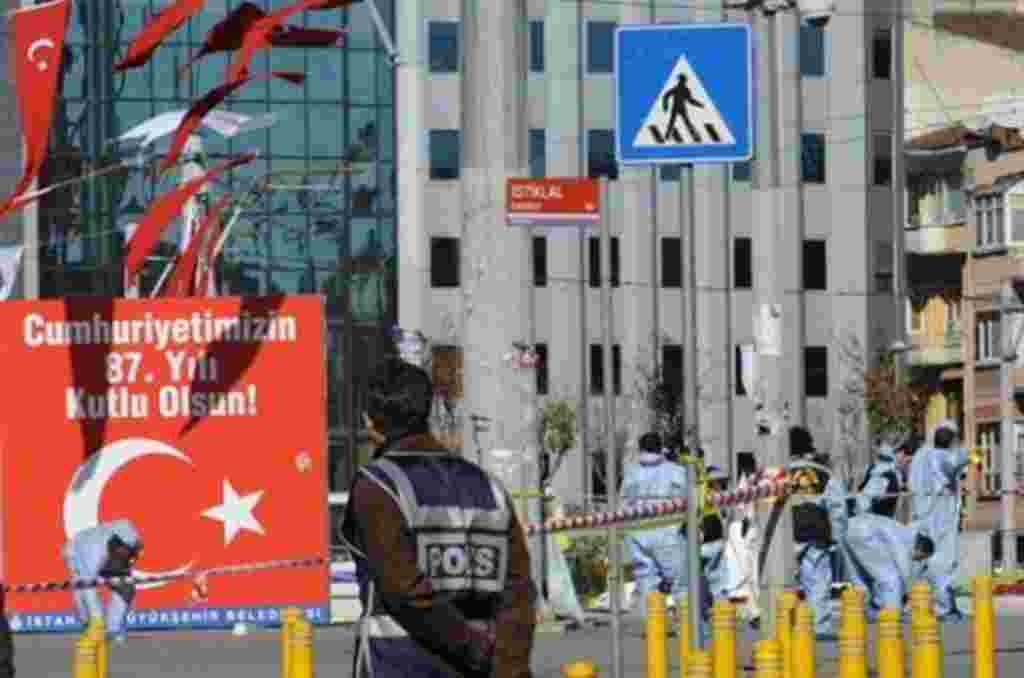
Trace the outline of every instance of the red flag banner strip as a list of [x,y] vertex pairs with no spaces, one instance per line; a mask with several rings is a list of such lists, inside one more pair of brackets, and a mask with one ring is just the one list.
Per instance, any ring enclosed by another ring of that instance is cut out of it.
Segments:
[[167,6],[156,15],[149,20],[143,29],[134,39],[129,46],[124,57],[115,64],[114,71],[120,71],[141,66],[147,63],[153,54],[170,35],[201,10],[206,3],[206,0],[179,0]]
[[127,281],[133,281],[141,270],[147,257],[162,236],[167,225],[181,210],[187,200],[199,190],[204,183],[231,168],[250,162],[257,157],[255,153],[248,153],[220,163],[201,175],[158,197],[152,204],[133,234],[128,244],[128,251],[125,258],[125,273]]
[[220,85],[209,92],[191,106],[177,129],[167,153],[160,165],[160,172],[165,171],[174,165],[179,158],[191,133],[197,129],[205,115],[238,89],[249,82],[275,77],[283,79],[294,84],[301,84],[305,79],[305,74],[291,71],[271,71],[271,72]]
[[188,296],[194,294],[197,288],[196,279],[197,267],[201,253],[210,249],[211,240],[219,235],[221,214],[233,197],[230,193],[221,197],[204,217],[202,221],[193,233],[185,250],[173,264],[174,268],[161,292],[163,297]]

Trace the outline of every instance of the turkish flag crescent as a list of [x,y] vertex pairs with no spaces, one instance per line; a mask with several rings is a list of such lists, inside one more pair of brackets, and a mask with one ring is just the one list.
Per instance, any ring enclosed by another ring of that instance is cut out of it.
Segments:
[[158,197],[154,202],[135,230],[128,244],[128,251],[125,258],[125,281],[133,283],[144,264],[145,260],[159,240],[171,219],[180,212],[187,200],[198,191],[205,182],[217,176],[228,169],[252,161],[257,155],[253,153],[248,153],[225,161],[215,166],[203,174]]
[[220,215],[233,197],[229,192],[223,196],[209,211],[191,237],[185,250],[178,259],[173,270],[162,291],[161,296],[170,297],[192,296],[197,290],[202,293],[204,289],[197,284],[197,269],[201,253],[209,253],[220,232]]
[[14,36],[10,61],[15,65],[16,95],[23,132],[25,160],[23,174],[12,195],[3,204],[0,215],[13,207],[16,199],[29,188],[38,175],[46,157],[49,137],[56,100],[58,79],[60,75],[65,35],[70,13],[70,0],[55,0],[18,9],[10,13],[10,26]]

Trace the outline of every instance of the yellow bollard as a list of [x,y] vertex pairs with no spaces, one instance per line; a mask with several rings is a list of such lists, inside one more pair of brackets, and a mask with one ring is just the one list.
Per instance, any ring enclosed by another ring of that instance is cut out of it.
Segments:
[[106,678],[108,674],[108,665],[109,649],[104,622],[101,617],[93,617],[87,627],[85,632],[94,644],[95,652],[96,671],[98,678]]
[[303,612],[298,608],[291,607],[281,610],[280,625],[281,663],[281,678],[291,678],[292,674],[292,662],[291,657],[295,622],[301,618]]
[[304,619],[299,619],[294,623],[293,642],[291,653],[292,670],[290,678],[314,678],[314,664],[312,624]]
[[756,643],[754,654],[755,668],[755,678],[782,678],[782,661],[781,646],[777,640],[761,640]]
[[690,640],[689,607],[689,599],[688,594],[678,594],[676,597],[676,608],[678,643],[679,667],[679,672],[680,678],[688,678],[688,668],[691,651]]
[[903,678],[904,672],[904,653],[901,635],[901,619],[902,611],[894,608],[887,608],[880,611],[878,620],[877,631],[878,640],[877,647],[877,664],[879,678]]
[[866,626],[861,615],[858,619],[851,611],[849,620],[839,632],[839,678],[867,678],[866,645]]
[[924,616],[918,629],[918,636],[915,642],[915,672],[913,678],[942,678],[943,672],[943,655],[939,624],[935,616],[930,613]]
[[995,678],[995,619],[993,595],[993,578],[989,576],[979,576],[974,578],[974,613],[973,622],[974,650],[974,678]]
[[[690,655],[689,670],[689,678],[712,678],[712,657],[707,651],[701,650],[696,650]],[[716,673],[714,678],[720,678]]]
[[931,592],[930,585],[925,581],[917,581],[912,584],[910,595],[910,606],[911,618],[909,638],[907,644],[910,650],[911,675],[915,677],[923,675],[920,660],[922,656],[918,649],[920,630],[924,618],[931,613]]
[[573,662],[564,664],[561,668],[563,678],[597,678],[598,672],[595,664],[587,660],[578,660]]
[[814,678],[816,657],[814,618],[813,610],[806,602],[796,606],[795,621],[793,636],[793,678]]
[[88,633],[83,633],[76,643],[75,648],[74,661],[72,671],[73,678],[99,678],[97,668],[96,646],[95,642]]
[[651,591],[647,596],[646,635],[647,665],[647,678],[668,678],[667,628],[667,609],[665,595],[657,591]]
[[791,610],[787,605],[787,601],[784,594],[777,608],[775,635],[780,647],[782,678],[792,678],[793,654]]
[[715,678],[736,678],[737,672],[736,641],[736,612],[734,604],[726,599],[720,599],[714,603],[712,611],[712,646],[714,674]]

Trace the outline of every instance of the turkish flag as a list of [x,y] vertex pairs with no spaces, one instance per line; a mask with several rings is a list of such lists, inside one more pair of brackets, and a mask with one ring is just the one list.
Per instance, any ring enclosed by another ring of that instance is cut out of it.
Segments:
[[233,198],[232,194],[225,194],[210,210],[194,232],[184,252],[178,257],[171,274],[161,292],[161,296],[169,297],[178,296],[191,296],[198,290],[202,291],[204,287],[196,284],[198,263],[201,253],[212,250],[212,244],[219,235],[220,231],[221,215],[224,209]]
[[237,216],[237,212],[229,217],[227,226],[221,214],[218,214],[216,220],[212,221],[206,230],[207,236],[204,242],[200,244],[196,264],[194,294],[198,296],[216,296],[217,292],[216,285],[216,274],[214,263],[219,253],[218,247],[222,245],[222,241],[226,236],[231,223]]
[[0,208],[0,216],[25,203],[16,201],[31,185],[38,176],[45,161],[61,69],[64,43],[70,12],[70,0],[54,0],[50,2],[17,9],[10,13],[10,26],[14,36],[11,46],[10,60],[15,65],[16,96],[23,132],[25,161],[22,176],[13,193]]
[[128,250],[125,257],[125,271],[126,281],[133,283],[136,277],[141,270],[146,258],[156,245],[172,218],[181,211],[186,201],[200,189],[204,183],[230,168],[250,162],[257,156],[253,153],[248,153],[225,161],[215,166],[201,175],[182,184],[175,189],[163,194],[155,200],[128,242]]
[[306,79],[303,73],[283,71],[274,71],[267,74],[245,78],[218,86],[205,95],[190,108],[177,129],[168,151],[160,165],[160,172],[165,171],[174,165],[183,150],[189,136],[201,123],[203,119],[209,112],[242,86],[253,80],[258,80],[273,77],[278,77],[294,84],[301,84]]
[[130,45],[125,55],[114,66],[115,72],[144,65],[165,39],[182,25],[190,18],[199,12],[206,3],[206,0],[178,0],[162,10],[148,22],[144,29],[137,35]]

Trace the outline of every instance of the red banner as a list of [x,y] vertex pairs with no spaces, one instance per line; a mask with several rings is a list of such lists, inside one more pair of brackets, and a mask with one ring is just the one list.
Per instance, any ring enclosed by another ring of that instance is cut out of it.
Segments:
[[[141,576],[194,571],[228,565],[326,556],[328,550],[326,443],[322,298],[316,296],[143,300],[105,299],[7,303],[0,305],[0,347],[9,373],[0,428],[3,499],[3,580],[10,585],[68,578],[60,549],[72,535],[99,522],[125,518],[137,524],[146,547],[134,573]],[[271,621],[280,606],[300,605],[325,621],[329,587],[326,567],[270,570],[209,580],[209,600],[191,605],[191,578],[139,587],[129,627],[226,626],[236,621]],[[7,609],[21,630],[62,630],[75,627],[71,593],[8,594]]]
[[1,215],[15,206],[15,198],[26,191],[37,177],[45,160],[61,69],[65,34],[70,13],[70,0],[54,0],[13,11],[10,15],[10,25],[13,36],[11,57],[16,85],[16,95],[23,133],[25,162],[22,176],[13,193],[0,208]]

